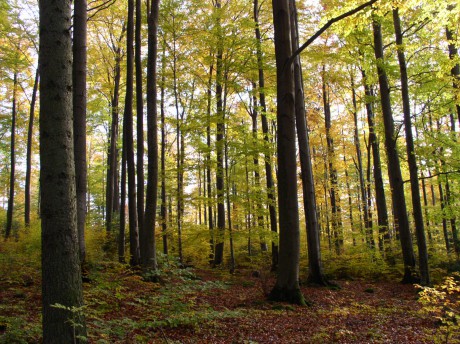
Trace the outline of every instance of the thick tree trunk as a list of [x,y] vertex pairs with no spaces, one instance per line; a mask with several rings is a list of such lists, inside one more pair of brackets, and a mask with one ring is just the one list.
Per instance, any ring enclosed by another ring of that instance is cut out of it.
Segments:
[[403,46],[403,37],[401,29],[400,19],[398,9],[393,9],[393,19],[396,38],[396,43],[398,48],[397,52],[400,70],[402,98],[406,139],[406,145],[411,187],[413,212],[416,231],[417,242],[419,254],[420,283],[425,286],[430,284],[430,280],[428,262],[428,254],[426,244],[424,224],[422,211],[417,162],[416,158],[412,131],[408,79],[406,61]]
[[388,161],[388,171],[392,196],[393,205],[395,220],[395,225],[399,233],[404,263],[404,273],[403,282],[409,283],[413,283],[413,270],[415,267],[415,257],[414,255],[404,192],[404,186],[402,178],[396,141],[397,137],[395,131],[391,105],[389,86],[386,72],[383,65],[384,60],[382,36],[380,23],[374,17],[373,24],[374,42],[375,56],[377,60],[377,67],[379,79],[381,102],[385,131],[385,144]]
[[[293,60],[295,87],[295,116],[300,159],[302,185],[304,209],[306,225],[308,256],[309,267],[308,276],[308,282],[313,284],[324,285],[328,284],[322,270],[320,241],[319,238],[319,227],[317,218],[316,199],[314,185],[313,170],[311,158],[305,106],[304,100],[303,81],[301,64],[299,55]],[[296,5],[294,0],[289,0],[290,12],[292,47],[293,52],[299,48],[298,24]]]
[[[82,337],[86,337],[85,320],[81,309],[83,305],[82,284],[79,255],[77,224],[77,215],[72,112],[72,46],[70,30],[71,26],[71,4],[69,0],[56,2],[48,0],[40,0],[40,31],[39,68],[41,76],[40,93],[40,184],[41,195],[42,265],[43,343],[83,343]],[[74,312],[68,309],[74,307],[80,311]],[[58,304],[67,308],[56,308]]]
[[30,225],[31,193],[31,182],[32,160],[32,154],[33,132],[35,113],[35,106],[39,80],[39,69],[37,65],[37,68],[35,78],[31,100],[30,105],[29,119],[27,137],[26,167],[25,188],[25,211],[24,215],[25,225],[28,226]]
[[213,63],[211,63],[209,74],[207,94],[207,108],[206,112],[207,120],[207,126],[206,130],[207,142],[206,167],[206,185],[207,189],[208,217],[208,223],[210,234],[210,255],[209,253],[210,264],[212,264],[214,260],[215,248],[214,228],[213,211],[212,191],[211,168],[211,107],[212,85]]
[[87,20],[87,7],[86,0],[75,0],[74,5],[73,40],[73,117],[74,139],[74,149],[76,173],[77,219],[80,259],[82,263],[85,261],[86,252],[85,237],[85,230],[87,206],[86,202],[87,184],[86,134],[86,84],[87,62],[86,43],[87,45],[87,30],[86,26]]
[[[266,115],[267,111],[265,96],[265,83],[263,62],[262,58],[261,39],[261,35],[259,25],[259,9],[258,0],[254,0],[254,15],[256,40],[258,72],[259,90],[259,95],[261,110],[261,120],[265,146],[264,153],[266,182],[269,213],[270,217],[270,227],[272,234],[277,233],[277,224],[276,203],[274,183],[273,179],[271,162],[271,158],[268,147],[269,146],[268,123]],[[272,271],[276,271],[278,264],[278,245],[272,240]]]
[[134,0],[128,0],[128,12],[127,35],[127,66],[126,89],[123,132],[125,142],[127,169],[128,191],[128,205],[129,227],[130,249],[130,263],[132,266],[139,265],[140,261],[139,238],[137,219],[136,194],[136,184],[133,136],[133,69],[134,65],[133,61],[134,21]]
[[292,47],[289,10],[289,0],[272,0],[273,11],[275,47],[277,74],[277,142],[278,172],[278,197],[280,230],[279,253],[279,265],[276,283],[270,294],[270,299],[305,305],[305,301],[299,286],[300,235],[299,230],[299,214],[297,194],[296,136],[295,125],[295,89],[293,67],[287,62],[292,53]]
[[15,188],[15,182],[16,160],[15,135],[16,137],[16,123],[17,111],[16,107],[17,101],[17,85],[18,87],[17,77],[18,73],[15,70],[13,80],[13,88],[12,111],[11,131],[10,142],[10,168],[9,191],[7,211],[6,227],[5,234],[5,238],[9,238],[11,234],[13,221],[14,202]]
[[148,50],[147,73],[147,132],[148,154],[148,170],[145,217],[144,223],[145,229],[145,237],[142,239],[145,241],[147,250],[145,255],[142,259],[142,264],[144,268],[157,269],[155,238],[155,231],[157,200],[158,174],[158,145],[157,130],[158,126],[157,121],[157,73],[156,66],[158,50],[158,28],[159,6],[160,0],[151,0],[150,11],[148,15]]
[[125,141],[123,137],[123,143],[121,165],[121,191],[120,193],[121,203],[120,220],[117,245],[118,243],[118,258],[120,263],[125,263],[125,249],[126,215],[126,173],[127,175],[126,166],[126,156]]

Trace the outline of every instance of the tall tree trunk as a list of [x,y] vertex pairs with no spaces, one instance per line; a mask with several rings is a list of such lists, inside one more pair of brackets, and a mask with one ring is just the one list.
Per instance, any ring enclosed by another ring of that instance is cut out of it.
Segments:
[[[258,0],[254,0],[254,11],[255,31],[257,55],[259,91],[259,97],[261,109],[261,116],[262,130],[264,138],[264,152],[266,183],[269,213],[270,217],[270,227],[272,234],[277,233],[277,222],[276,205],[275,190],[272,172],[271,159],[268,148],[269,144],[268,125],[267,116],[266,118],[267,111],[265,95],[265,86],[264,69],[262,57],[261,40],[261,36],[259,24],[259,7]],[[276,271],[278,264],[278,247],[275,241],[272,241],[272,271]]]
[[299,214],[297,194],[296,136],[295,121],[295,82],[292,64],[287,63],[292,53],[292,46],[290,25],[289,0],[272,0],[273,12],[276,63],[277,71],[277,139],[278,175],[278,195],[280,234],[279,249],[279,265],[276,283],[269,296],[272,300],[286,301],[298,304],[306,304],[299,286],[300,236],[299,229]]
[[[262,252],[266,252],[268,250],[267,245],[265,241],[263,232],[265,229],[263,211],[262,198],[260,194],[261,187],[260,186],[259,156],[257,131],[258,133],[257,119],[258,115],[257,104],[256,90],[256,86],[255,82],[252,82],[252,90],[253,106],[251,114],[252,122],[253,149],[254,179],[256,191],[256,198],[257,226],[259,234],[260,242],[260,247]],[[227,190],[229,190],[229,186],[227,186]]]
[[211,63],[209,74],[207,94],[207,108],[206,112],[207,120],[207,126],[206,130],[207,142],[206,167],[206,179],[208,211],[208,223],[210,234],[210,256],[209,254],[210,263],[212,264],[214,260],[215,249],[214,246],[215,245],[214,232],[213,209],[212,193],[211,166],[211,107],[212,85],[213,63]]
[[334,245],[336,254],[340,255],[343,248],[343,233],[341,216],[340,199],[338,192],[338,186],[337,171],[334,162],[335,156],[334,149],[335,151],[334,142],[331,133],[331,113],[329,97],[325,76],[325,67],[323,64],[322,83],[322,90],[325,119],[326,136],[327,146],[327,155],[330,185],[330,195],[332,215],[332,232],[334,239]]
[[356,152],[357,162],[357,169],[359,181],[359,187],[361,198],[361,203],[362,212],[364,220],[364,224],[366,235],[366,240],[368,245],[371,249],[375,249],[375,244],[373,231],[372,227],[372,221],[370,217],[370,210],[368,207],[368,199],[369,195],[367,195],[363,169],[362,156],[361,148],[359,139],[358,124],[358,113],[356,97],[356,93],[354,79],[353,74],[351,77],[352,100],[353,106],[354,132],[354,143]]
[[134,0],[128,0],[128,12],[127,35],[127,66],[126,91],[124,115],[123,132],[125,143],[127,167],[128,193],[129,236],[130,240],[130,254],[131,258],[130,263],[133,266],[140,264],[139,235],[137,221],[136,192],[136,181],[134,155],[133,132],[133,69],[134,65],[133,61],[134,21]]
[[16,107],[17,101],[17,88],[18,84],[17,79],[18,72],[15,70],[13,80],[13,88],[12,111],[11,131],[10,142],[10,168],[9,191],[8,202],[6,227],[5,234],[5,238],[9,238],[12,229],[14,205],[15,185],[16,156],[15,140],[16,132],[16,125],[17,111]]
[[[40,0],[40,29],[39,68],[41,76],[40,91],[40,170],[42,249],[42,303],[43,343],[83,343],[82,337],[86,337],[85,319],[82,311],[70,312],[70,308],[80,309],[83,305],[82,282],[79,255],[77,223],[76,193],[72,112],[72,46],[70,30],[71,26],[71,4],[70,0],[57,2],[48,0]],[[55,308],[56,303],[68,308]]]
[[[294,72],[295,94],[295,117],[300,160],[302,185],[304,209],[306,225],[309,270],[308,281],[315,284],[322,285],[327,285],[328,283],[323,273],[321,258],[321,252],[319,234],[319,227],[317,218],[316,199],[314,185],[313,170],[311,158],[305,106],[304,100],[303,81],[300,57],[298,55],[293,62]],[[298,23],[296,5],[294,0],[289,0],[292,44],[292,50],[296,51],[299,46]]]
[[137,164],[137,208],[138,228],[140,235],[140,254],[141,256],[148,254],[147,243],[143,240],[146,236],[145,231],[148,230],[143,227],[144,217],[144,124],[143,101],[143,87],[142,58],[141,46],[142,44],[141,35],[142,13],[142,4],[141,0],[135,0],[135,64],[136,86],[136,91],[137,137],[137,148],[136,152]]
[[85,236],[85,230],[87,206],[86,202],[87,182],[86,136],[86,89],[87,55],[86,51],[87,39],[87,5],[86,0],[75,0],[74,5],[73,40],[73,117],[74,139],[74,149],[76,172],[77,215],[77,222],[79,245],[80,260],[83,264],[86,255]]
[[25,191],[25,209],[24,218],[26,227],[30,226],[30,219],[31,197],[31,181],[32,159],[32,154],[33,132],[35,113],[35,106],[39,80],[39,70],[38,66],[37,66],[30,106],[29,119],[27,135],[27,141],[26,164]]
[[126,218],[126,176],[127,172],[126,165],[126,157],[125,140],[123,137],[123,143],[121,165],[121,189],[120,193],[121,203],[120,220],[118,236],[118,258],[120,263],[125,263],[125,240]]
[[226,195],[227,213],[227,217],[229,232],[230,254],[230,272],[233,273],[235,269],[234,243],[233,240],[232,215],[230,210],[231,208],[231,204],[230,197],[231,199],[230,188],[229,163],[228,160],[228,144],[226,144],[224,154],[225,152],[225,168],[226,190]]
[[162,232],[163,248],[163,252],[166,256],[168,253],[167,223],[166,186],[166,168],[165,164],[166,144],[166,134],[165,111],[164,107],[165,103],[165,90],[166,56],[165,58],[166,50],[166,42],[164,41],[162,46],[163,50],[162,59],[162,75],[161,79],[160,102],[161,132],[161,203],[160,212]]
[[222,9],[220,0],[216,0],[215,4],[217,15],[217,39],[216,72],[216,95],[217,109],[216,150],[216,157],[217,161],[216,172],[217,211],[217,225],[218,233],[216,237],[214,261],[214,266],[220,265],[223,261],[225,222],[224,191],[224,168],[223,164],[224,146],[225,117],[223,106],[223,40],[221,24]]
[[390,248],[390,240],[388,218],[388,213],[384,187],[380,155],[380,149],[375,127],[375,120],[372,100],[374,96],[372,89],[367,80],[367,76],[364,70],[362,70],[362,75],[364,82],[364,86],[366,102],[366,108],[369,130],[369,144],[372,148],[373,169],[374,185],[378,220],[379,246],[380,250],[386,252],[386,258],[389,258]]
[[411,118],[408,80],[406,60],[403,48],[403,38],[400,21],[399,12],[397,8],[393,10],[393,20],[396,39],[396,43],[398,48],[397,52],[400,70],[402,98],[406,139],[406,145],[411,187],[413,212],[416,230],[417,243],[418,247],[421,284],[426,286],[430,284],[430,280],[428,262],[428,254],[426,244],[425,233],[418,176],[418,170],[413,138]]
[[158,163],[157,112],[157,73],[156,66],[158,50],[158,28],[159,6],[160,0],[151,0],[150,11],[148,15],[148,50],[147,73],[147,132],[148,154],[148,170],[145,217],[144,223],[145,229],[145,236],[143,239],[146,243],[147,250],[142,263],[144,268],[157,269],[155,238],[155,230],[157,199],[158,175]]
[[408,283],[413,283],[413,270],[415,267],[415,257],[414,255],[404,192],[404,186],[402,178],[396,141],[397,137],[395,133],[391,104],[389,86],[386,72],[383,65],[384,61],[383,46],[381,30],[381,24],[374,17],[373,24],[374,42],[375,56],[377,60],[377,67],[379,79],[381,102],[385,131],[385,143],[388,161],[388,169],[395,219],[395,225],[399,233],[403,256],[404,264],[404,273],[403,282]]
[[115,64],[114,73],[115,71],[114,80],[114,87],[111,99],[111,122],[108,157],[107,162],[107,172],[106,195],[106,229],[109,233],[112,229],[113,221],[113,215],[115,211],[115,204],[118,203],[118,199],[116,189],[118,189],[117,177],[118,155],[117,145],[118,141],[119,123],[119,91],[121,74],[120,65],[120,49],[119,46],[116,50]]

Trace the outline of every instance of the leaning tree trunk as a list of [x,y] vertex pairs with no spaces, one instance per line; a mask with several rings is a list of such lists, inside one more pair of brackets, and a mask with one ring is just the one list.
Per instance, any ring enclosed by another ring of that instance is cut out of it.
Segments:
[[32,154],[33,132],[35,113],[35,106],[39,80],[39,70],[37,66],[35,78],[30,106],[29,119],[27,137],[26,167],[25,188],[25,211],[24,215],[25,225],[28,226],[30,225],[30,219],[31,197],[31,181],[32,159]]
[[292,53],[292,46],[290,25],[289,0],[273,0],[273,13],[276,63],[277,71],[277,139],[278,175],[278,195],[280,234],[279,249],[279,265],[276,283],[269,296],[271,300],[286,301],[298,304],[306,304],[299,286],[300,236],[299,229],[299,214],[297,194],[296,132],[295,127],[295,98],[294,75],[292,65],[287,63]]
[[[271,162],[271,156],[269,152],[269,139],[268,130],[267,111],[265,95],[265,82],[262,56],[261,41],[261,36],[259,24],[259,9],[258,0],[254,0],[254,11],[255,31],[256,41],[259,88],[259,97],[261,109],[261,121],[265,147],[264,151],[265,169],[267,192],[268,204],[270,220],[270,227],[272,234],[277,233],[277,222],[276,205],[275,190]],[[275,241],[272,241],[272,271],[276,271],[278,264],[278,247]]]
[[[79,257],[76,196],[72,110],[72,46],[70,30],[71,26],[71,0],[60,1],[40,0],[40,29],[39,68],[41,76],[40,91],[40,188],[41,192],[42,302],[43,343],[82,343],[86,333],[85,319],[81,309],[83,305],[82,282]],[[66,308],[56,307],[57,304]],[[76,308],[77,312],[69,310]]]
[[151,0],[150,11],[148,15],[148,50],[147,73],[147,132],[148,154],[148,172],[146,196],[146,204],[144,225],[146,230],[144,232],[146,236],[142,238],[146,243],[146,254],[142,259],[142,264],[144,268],[157,269],[155,238],[155,230],[157,199],[158,175],[158,163],[157,112],[157,90],[156,86],[157,80],[157,71],[156,66],[158,50],[158,26],[159,6],[160,0]]
[[127,35],[127,66],[126,91],[124,115],[123,132],[125,143],[124,149],[126,150],[127,171],[128,189],[128,206],[129,226],[130,252],[131,258],[129,263],[133,266],[140,264],[139,235],[137,221],[136,192],[136,181],[134,155],[133,132],[133,65],[134,15],[134,0],[128,0],[128,12]]
[[403,38],[400,21],[399,12],[397,8],[393,10],[393,19],[396,38],[396,43],[398,48],[397,52],[400,70],[402,98],[406,139],[406,145],[409,169],[412,198],[413,213],[416,231],[417,242],[419,254],[419,263],[421,284],[425,286],[430,285],[430,280],[428,262],[428,258],[423,217],[421,202],[420,189],[418,178],[418,170],[413,138],[411,118],[408,80],[406,60],[403,48]]
[[73,116],[74,138],[74,148],[76,172],[77,215],[77,221],[79,244],[80,260],[83,264],[86,255],[85,234],[85,229],[87,205],[86,201],[87,185],[87,170],[86,147],[86,92],[87,55],[86,51],[87,37],[87,5],[86,0],[75,0],[74,5],[73,40]]
[[383,46],[381,30],[381,24],[374,18],[373,23],[374,45],[380,89],[382,112],[385,130],[385,144],[388,161],[388,169],[393,205],[395,220],[395,224],[398,230],[402,249],[404,264],[404,273],[403,282],[408,283],[413,282],[413,270],[415,267],[415,257],[414,255],[404,192],[404,187],[399,160],[394,123],[392,112],[388,80],[386,72],[383,65],[384,61]]
[[[317,218],[316,199],[315,193],[312,162],[311,158],[305,107],[304,98],[302,70],[299,55],[293,61],[295,85],[295,116],[299,149],[304,207],[306,226],[308,255],[309,269],[308,282],[324,286],[328,284],[322,269],[320,241],[319,236],[319,226]],[[298,35],[298,25],[296,5],[294,0],[290,0],[291,18],[290,16],[291,26],[292,47],[293,51],[297,50],[299,46]]]

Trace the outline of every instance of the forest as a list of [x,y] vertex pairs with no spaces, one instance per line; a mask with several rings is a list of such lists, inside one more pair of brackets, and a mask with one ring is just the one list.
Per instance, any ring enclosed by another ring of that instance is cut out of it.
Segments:
[[460,160],[460,37],[460,5],[457,0],[348,0],[344,1],[244,0],[0,0],[0,267],[0,343],[460,343]]

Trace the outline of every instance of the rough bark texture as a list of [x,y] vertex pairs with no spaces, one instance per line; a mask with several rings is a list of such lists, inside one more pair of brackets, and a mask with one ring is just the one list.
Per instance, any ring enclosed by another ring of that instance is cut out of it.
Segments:
[[28,226],[30,225],[30,219],[31,197],[31,181],[32,159],[33,130],[35,117],[35,106],[36,102],[39,79],[39,70],[37,66],[30,106],[29,119],[27,137],[26,167],[25,188],[25,211],[24,215],[25,225]]
[[141,239],[146,242],[147,248],[146,254],[142,259],[143,268],[157,269],[156,255],[155,238],[156,210],[157,204],[158,170],[158,163],[157,112],[157,87],[156,89],[157,75],[156,65],[158,49],[158,38],[157,40],[159,7],[160,0],[151,0],[150,7],[150,12],[148,15],[148,50],[147,73],[147,130],[148,158],[148,171],[146,197],[146,204],[144,225],[146,230],[144,231],[145,237]]
[[[301,172],[304,209],[306,225],[309,271],[308,272],[308,282],[320,285],[328,285],[327,281],[323,273],[321,259],[321,252],[319,234],[319,226],[317,218],[316,199],[314,185],[313,170],[311,158],[305,107],[304,99],[302,71],[300,58],[298,55],[293,62],[295,85],[295,111],[297,134],[299,149]],[[293,51],[297,50],[299,45],[298,36],[298,25],[296,5],[294,0],[290,0],[291,18],[291,27],[292,47]]]
[[292,46],[290,26],[289,5],[288,0],[272,0],[273,12],[276,62],[277,72],[277,145],[278,167],[278,195],[280,234],[279,249],[279,265],[276,283],[269,296],[272,300],[286,301],[298,304],[305,304],[299,285],[300,234],[299,229],[299,214],[297,192],[297,176],[296,151],[294,75],[292,65],[287,63],[292,52]]
[[[73,132],[72,113],[72,45],[70,32],[71,28],[71,0],[54,1],[50,0],[40,0],[40,40],[39,67],[41,75],[40,94],[40,165],[42,248],[42,291],[43,313],[43,343],[82,343],[78,336],[86,336],[85,322],[81,311],[72,313],[67,309],[60,309],[53,306],[57,304],[67,307],[82,307],[83,301],[78,242]],[[82,326],[73,327],[69,320],[72,320]]]
[[73,38],[73,117],[74,139],[74,151],[76,171],[77,221],[79,245],[80,261],[84,262],[86,254],[85,235],[85,230],[87,206],[86,202],[87,184],[86,134],[86,81],[87,59],[86,47],[87,37],[87,5],[86,0],[75,0],[74,5]]
[[[270,228],[272,233],[277,233],[277,225],[276,202],[271,161],[271,157],[268,148],[269,144],[268,123],[266,115],[267,111],[265,96],[265,86],[264,69],[262,57],[261,40],[261,35],[259,25],[259,9],[258,0],[254,0],[254,14],[256,42],[258,71],[259,91],[259,97],[261,109],[261,116],[262,130],[264,138],[265,149],[264,150],[265,170],[267,191],[268,205],[270,217]],[[277,270],[278,260],[278,245],[272,240],[272,271]]]
[[377,62],[377,67],[379,78],[382,111],[385,130],[385,144],[388,161],[388,171],[392,197],[395,220],[395,224],[399,234],[403,256],[405,270],[404,273],[403,282],[413,282],[412,272],[415,267],[415,257],[414,255],[404,192],[404,186],[402,178],[396,141],[397,137],[395,131],[391,105],[389,85],[385,69],[383,64],[384,60],[381,26],[379,22],[374,17],[373,24],[374,43],[375,55]]
[[413,211],[416,233],[419,258],[419,264],[421,284],[426,286],[430,284],[430,280],[428,262],[428,255],[426,243],[424,224],[422,211],[420,189],[418,178],[418,170],[413,138],[412,129],[410,105],[408,78],[406,61],[403,46],[403,38],[400,21],[399,13],[398,9],[393,9],[393,20],[397,45],[398,49],[397,53],[398,57],[400,72],[404,119],[406,142],[406,146],[410,177]]

